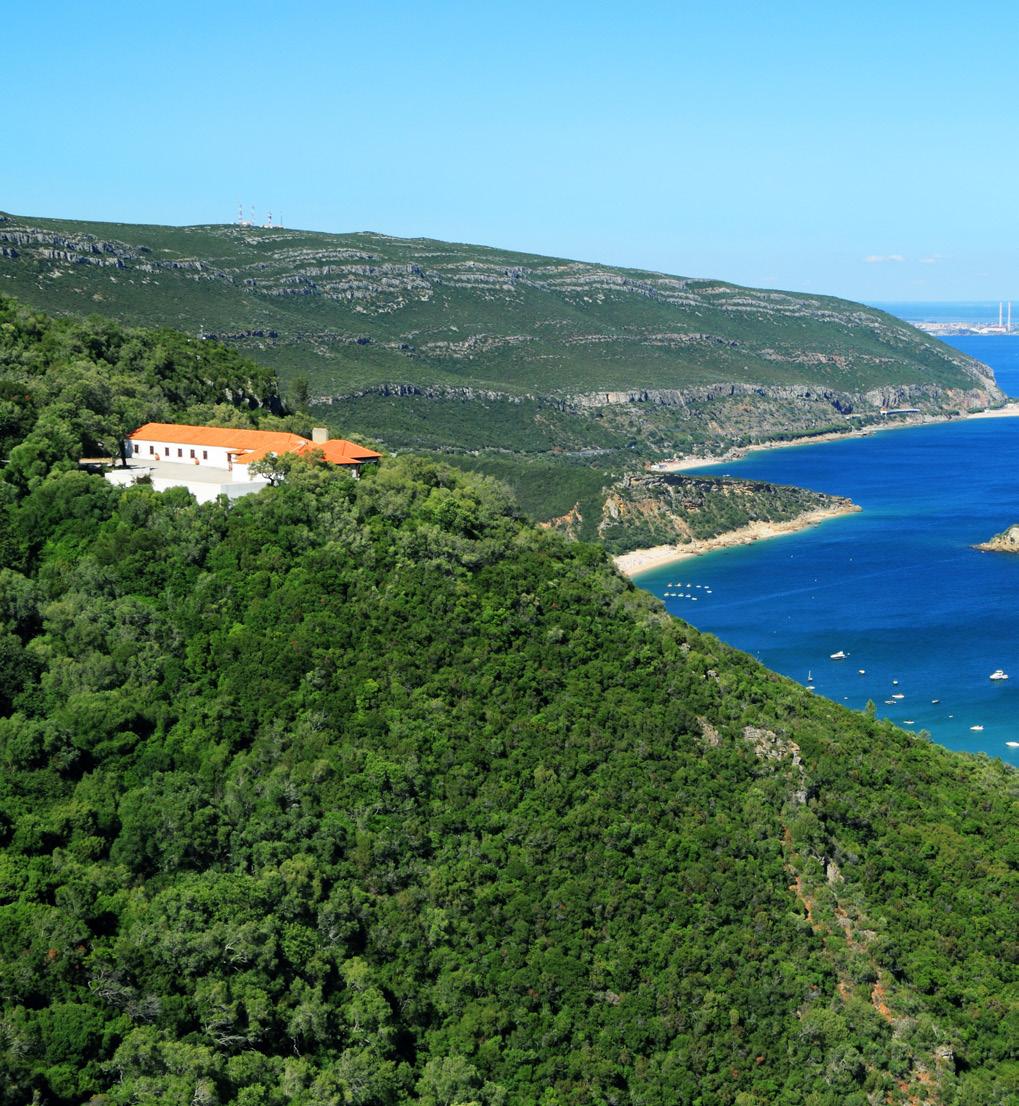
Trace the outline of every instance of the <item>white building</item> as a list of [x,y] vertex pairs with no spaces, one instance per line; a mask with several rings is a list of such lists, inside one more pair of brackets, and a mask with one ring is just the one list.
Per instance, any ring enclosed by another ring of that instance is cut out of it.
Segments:
[[115,467],[105,472],[106,480],[118,485],[129,485],[147,477],[155,490],[162,491],[172,487],[185,487],[200,502],[212,500],[222,494],[234,499],[267,486],[267,477],[250,472],[250,466],[259,461],[288,454],[309,454],[316,450],[326,462],[347,467],[356,477],[364,464],[377,462],[381,454],[344,439],[329,439],[325,428],[314,429],[310,440],[294,433],[155,423],[148,423],[132,433],[125,443],[125,467]]

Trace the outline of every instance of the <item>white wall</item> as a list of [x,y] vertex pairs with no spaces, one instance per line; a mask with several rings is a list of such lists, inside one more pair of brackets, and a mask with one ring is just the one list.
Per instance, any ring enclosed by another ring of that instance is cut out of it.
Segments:
[[[129,443],[131,450],[130,459],[137,463],[153,462],[157,459],[168,462],[182,464],[197,464],[202,467],[230,470],[227,448],[211,446],[193,446],[152,439],[132,439]],[[190,454],[193,449],[195,453],[195,459],[191,458]],[[207,459],[202,453],[208,454]],[[181,456],[177,457],[179,449]]]
[[149,470],[136,467],[138,466],[130,468],[114,468],[105,471],[103,475],[107,481],[116,486],[129,486],[133,484]]
[[212,502],[220,495],[225,495],[232,500],[262,490],[266,485],[265,481],[228,482],[222,483],[189,482],[173,478],[153,477],[152,486],[155,491],[162,492],[172,487],[184,487],[192,494],[198,503]]

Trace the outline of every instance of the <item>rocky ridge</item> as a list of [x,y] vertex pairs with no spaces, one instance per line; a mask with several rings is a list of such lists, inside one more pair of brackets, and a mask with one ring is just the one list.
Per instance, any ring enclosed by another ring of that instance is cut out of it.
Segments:
[[[201,285],[217,283],[237,302],[226,324],[203,329],[251,344],[256,357],[266,332],[274,332],[273,347],[318,344],[345,347],[351,339],[386,350],[392,362],[439,363],[500,359],[562,362],[533,378],[542,394],[573,396],[589,404],[632,402],[631,394],[682,392],[689,383],[775,384],[782,375],[854,395],[871,390],[850,385],[863,376],[882,386],[921,381],[901,380],[903,367],[918,357],[936,368],[950,388],[993,388],[993,378],[975,362],[888,315],[847,301],[792,292],[744,288],[719,282],[421,239],[399,239],[373,233],[337,235],[237,226],[162,227],[80,224],[6,216],[0,227],[6,279],[53,294],[56,281],[92,267],[119,270],[118,283],[172,278],[176,292],[149,292],[149,309],[158,312],[159,299],[202,300]],[[518,365],[499,364],[507,391],[531,391]],[[616,386],[600,391],[573,387],[580,379],[615,376]],[[101,290],[102,301],[113,306],[129,297],[124,288]],[[648,355],[662,386],[653,385],[636,363]],[[321,305],[300,307],[300,321],[277,302],[296,299]],[[336,322],[356,319],[364,333],[352,334]],[[348,396],[356,387],[322,389],[322,395]],[[370,383],[402,383],[398,370]],[[569,372],[580,357],[588,371]],[[194,304],[195,322],[209,313]],[[415,371],[421,383],[442,383]],[[355,386],[358,373],[344,373]],[[255,315],[255,325],[238,326]]]

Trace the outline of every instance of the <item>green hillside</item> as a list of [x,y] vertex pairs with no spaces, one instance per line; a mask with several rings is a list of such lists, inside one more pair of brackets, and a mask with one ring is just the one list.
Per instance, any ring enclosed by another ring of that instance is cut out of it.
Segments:
[[399,239],[371,233],[341,235],[225,225],[176,228],[6,217],[0,226],[3,290],[46,308],[88,312],[94,308],[135,324],[170,325],[189,333],[212,333],[285,370],[306,372],[325,395],[382,383],[444,384],[531,394],[570,394],[601,390],[669,389],[707,383],[807,384],[857,392],[888,385],[927,384],[971,388],[976,363],[886,314],[847,301],[795,293],[749,289],[714,280],[693,279],[423,239]]
[[870,1106],[875,1103],[988,1106],[1016,1101],[1016,774],[1000,762],[958,754],[817,697],[680,622],[613,572],[602,549],[529,526],[499,484],[428,460],[390,459],[360,482],[327,466],[297,465],[286,483],[233,503],[196,504],[182,491],[118,490],[72,465],[81,448],[105,442],[140,409],[275,426],[272,395],[244,361],[210,344],[96,324],[58,324],[5,303],[0,331],[0,629],[0,1103],[113,1106],[396,1106]]
[[881,421],[886,408],[908,407],[939,415],[1000,402],[990,369],[884,313],[846,301],[421,239],[398,239],[372,233],[342,235],[236,226],[166,227],[87,223],[0,215],[0,290],[53,313],[101,313],[128,324],[172,327],[191,335],[212,337],[280,372],[284,393],[339,435],[365,434],[391,450],[439,453],[464,467],[499,472],[538,520],[562,516],[578,505],[586,519],[599,516],[608,490],[647,461],[804,434],[856,428]]

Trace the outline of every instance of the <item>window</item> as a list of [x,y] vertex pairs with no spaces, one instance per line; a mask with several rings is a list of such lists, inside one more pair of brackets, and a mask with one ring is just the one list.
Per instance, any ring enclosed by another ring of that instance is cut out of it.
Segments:
[[193,459],[196,457],[196,453],[194,449],[190,449],[190,458]]
[[148,450],[150,456],[155,454],[154,453],[154,447],[153,445],[149,445]]
[[180,459],[183,455],[182,448],[177,448],[177,455]]
[[203,450],[202,455],[202,459],[204,460],[208,460],[208,452],[207,450]]
[[139,451],[139,446],[137,443],[133,443],[133,453],[138,455]]

